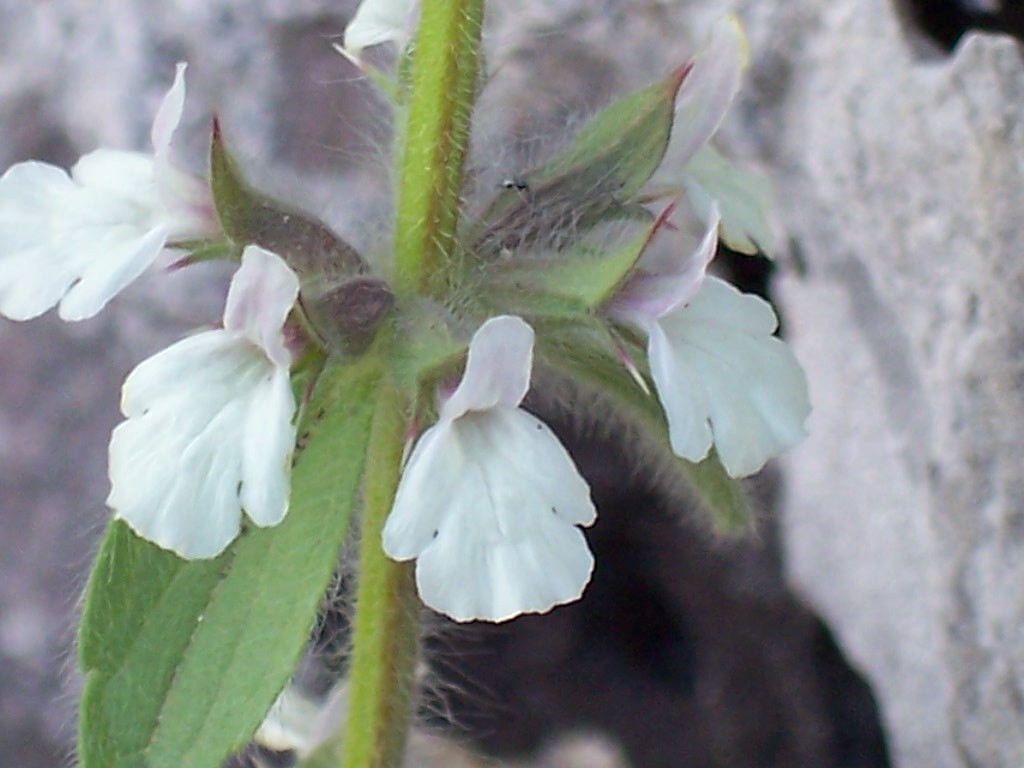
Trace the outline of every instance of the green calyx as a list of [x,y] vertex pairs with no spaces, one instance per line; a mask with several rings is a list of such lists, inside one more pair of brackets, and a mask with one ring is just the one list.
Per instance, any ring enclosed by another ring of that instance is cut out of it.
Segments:
[[642,218],[646,212],[633,198],[658,167],[667,148],[672,129],[675,97],[690,68],[681,66],[665,80],[618,100],[600,112],[581,129],[567,150],[547,163],[526,172],[501,190],[480,217],[468,229],[465,238],[472,262],[488,261],[507,256],[520,250],[538,247],[562,250],[602,221]]

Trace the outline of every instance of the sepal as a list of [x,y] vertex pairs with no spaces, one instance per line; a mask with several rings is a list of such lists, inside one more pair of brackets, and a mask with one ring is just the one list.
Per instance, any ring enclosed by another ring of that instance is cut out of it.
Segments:
[[481,287],[486,300],[496,305],[504,302],[504,306],[494,306],[495,310],[530,316],[567,316],[594,311],[608,300],[635,267],[654,236],[666,223],[674,207],[670,206],[652,221],[649,213],[647,223],[638,234],[636,226],[617,224],[611,226],[614,231],[579,241],[562,252],[544,252],[535,258],[529,256],[493,266],[488,272],[489,283]]
[[365,262],[356,250],[332,232],[321,222],[252,188],[244,179],[237,162],[226,147],[219,123],[214,119],[210,155],[211,187],[217,214],[224,232],[237,244],[239,252],[244,245],[255,244],[280,255],[299,276],[304,286],[311,279],[328,279],[362,274],[368,271]]
[[592,118],[579,132],[567,150],[546,164],[526,172],[500,191],[467,235],[471,253],[476,259],[486,260],[531,247],[565,249],[599,222],[632,218],[638,215],[637,205],[632,199],[657,169],[667,148],[672,130],[676,95],[691,69],[688,64],[677,69],[666,79],[616,101]]

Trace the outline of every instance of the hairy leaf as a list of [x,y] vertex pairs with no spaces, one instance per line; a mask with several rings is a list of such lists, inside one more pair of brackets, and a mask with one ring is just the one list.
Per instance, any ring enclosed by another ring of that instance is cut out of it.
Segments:
[[302,427],[301,450],[293,473],[291,509],[279,527],[248,530],[223,556],[211,561],[184,561],[135,536],[122,522],[112,523],[88,585],[80,634],[80,661],[88,676],[81,704],[79,755],[83,768],[216,768],[228,754],[246,743],[287,681],[302,650],[346,532],[360,481],[376,380],[376,368],[369,361],[357,366],[329,368],[323,375]]

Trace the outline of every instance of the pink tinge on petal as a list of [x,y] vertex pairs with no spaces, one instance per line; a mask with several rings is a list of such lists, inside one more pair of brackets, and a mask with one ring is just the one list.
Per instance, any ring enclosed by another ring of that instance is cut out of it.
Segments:
[[459,385],[443,405],[440,414],[441,420],[452,421],[470,411],[486,410],[500,404],[514,408],[521,402],[529,389],[532,366],[534,333],[531,327],[519,317],[507,315],[490,318],[475,333],[470,343],[465,371]]
[[633,274],[605,307],[609,315],[621,321],[647,331],[657,319],[689,303],[697,295],[704,281],[707,269],[717,250],[719,218],[717,206],[713,206],[708,227],[700,242],[693,251],[673,260],[663,259],[657,264],[648,263],[642,258]]
[[159,156],[168,152],[173,134],[182,118],[185,96],[185,89],[184,74],[188,64],[182,62],[177,64],[175,77],[172,85],[164,97],[156,114],[151,130],[151,139],[155,154]]
[[291,355],[286,345],[283,330],[284,324],[298,295],[299,283],[297,276],[279,256],[257,246],[247,246],[243,254],[242,265],[233,277],[229,288],[224,317],[224,329],[243,334],[264,351],[268,358],[278,367],[288,367],[291,362]]
[[220,230],[211,193],[205,181],[174,166],[170,159],[171,141],[182,117],[186,92],[184,79],[187,63],[177,63],[174,82],[162,101],[152,125],[151,136],[154,152],[153,179],[160,202],[163,206],[171,242],[215,236]]
[[695,60],[692,69],[681,87],[676,100],[676,120],[673,127],[672,144],[673,161],[685,163],[711,138],[721,123],[739,89],[742,70],[745,64],[745,38],[737,20],[730,17],[717,23],[707,44]]
[[167,224],[170,242],[218,236],[221,230],[210,188],[205,180],[175,167],[165,153],[154,158],[153,173],[157,193]]

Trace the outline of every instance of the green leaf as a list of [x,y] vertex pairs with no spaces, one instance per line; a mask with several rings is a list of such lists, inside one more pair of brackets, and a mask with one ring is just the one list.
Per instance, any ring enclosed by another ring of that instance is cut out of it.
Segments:
[[713,447],[708,456],[698,464],[681,459],[677,459],[681,471],[698,494],[716,532],[727,535],[734,535],[749,532],[753,522],[751,512],[740,483],[728,475]]
[[281,256],[300,277],[305,288],[309,283],[366,273],[367,266],[357,251],[328,229],[324,224],[312,217],[253,189],[245,180],[236,162],[225,146],[219,124],[215,119],[210,153],[211,189],[218,217],[225,233],[241,248],[248,244],[256,244]]
[[625,97],[605,108],[581,129],[568,149],[550,162],[513,180],[498,194],[467,237],[476,258],[485,259],[538,244],[561,249],[599,221],[635,217],[637,207],[631,199],[656,170],[664,155],[672,130],[675,97],[689,70],[688,65],[675,70],[667,79]]
[[122,520],[110,524],[86,589],[85,608],[79,634],[80,665],[89,673],[80,704],[79,759],[83,768],[144,768],[146,750],[181,654],[187,647],[195,627],[233,554],[231,550],[214,560],[188,562],[135,536]]
[[671,482],[678,481],[694,492],[714,530],[722,534],[738,534],[750,529],[752,517],[741,486],[726,473],[714,451],[700,463],[695,464],[675,455],[669,446],[667,425],[664,414],[657,400],[634,379],[617,356],[615,346],[607,332],[596,325],[554,322],[536,326],[538,358],[551,370],[577,390],[582,400],[596,401],[588,412],[602,414],[602,418],[631,430],[645,451],[650,451],[660,477]]
[[246,743],[287,681],[302,650],[349,525],[360,481],[377,378],[373,360],[355,366],[327,368],[310,405],[300,439],[303,446],[293,472],[291,509],[279,527],[248,529],[226,554],[212,561],[184,561],[135,536],[121,521],[112,523],[88,585],[80,634],[80,661],[88,676],[81,703],[79,757],[84,768],[216,768],[228,754]]

